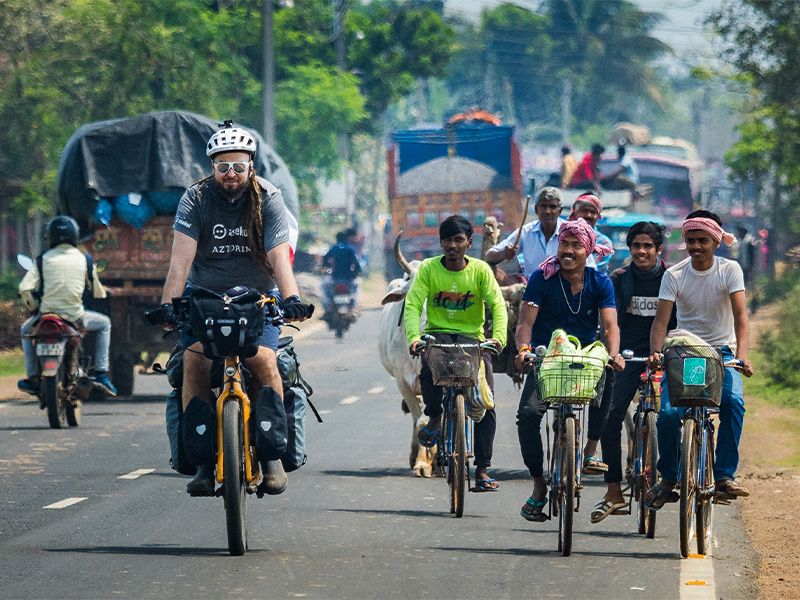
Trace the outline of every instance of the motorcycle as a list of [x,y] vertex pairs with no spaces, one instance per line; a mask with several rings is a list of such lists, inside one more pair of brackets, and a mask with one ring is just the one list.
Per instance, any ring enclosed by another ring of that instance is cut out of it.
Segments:
[[345,331],[356,321],[357,315],[355,307],[356,305],[356,280],[340,280],[332,281],[329,285],[328,303],[322,318],[335,333],[336,338],[342,338]]
[[[33,342],[36,355],[36,378],[39,384],[37,393],[40,403],[40,408],[47,411],[48,419],[51,428],[61,428],[65,422],[72,427],[80,426],[83,401],[88,399],[94,386],[91,378],[87,376],[90,358],[81,356],[81,343],[84,333],[78,325],[57,314],[43,314],[35,325],[34,331],[29,337]],[[24,255],[18,255],[18,263],[28,271],[34,262]]]
[[48,420],[51,428],[61,428],[65,421],[72,427],[80,426],[82,407],[82,402],[88,398],[93,388],[92,380],[86,376],[89,358],[80,357],[80,350],[83,333],[77,325],[56,314],[45,314],[39,319],[31,336],[37,357],[37,379],[39,383],[39,391],[40,407],[47,410]]

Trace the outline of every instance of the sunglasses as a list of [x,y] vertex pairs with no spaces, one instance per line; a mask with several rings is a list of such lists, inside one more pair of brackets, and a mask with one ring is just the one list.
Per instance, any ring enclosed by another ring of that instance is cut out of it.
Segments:
[[233,162],[215,161],[214,164],[215,170],[221,175],[226,174],[232,167],[235,174],[243,174],[247,169],[251,162]]

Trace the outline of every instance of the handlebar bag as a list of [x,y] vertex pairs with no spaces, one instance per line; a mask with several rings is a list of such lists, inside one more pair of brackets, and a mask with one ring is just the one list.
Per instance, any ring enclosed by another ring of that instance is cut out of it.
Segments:
[[204,355],[210,358],[236,355],[242,358],[248,358],[256,355],[264,325],[264,309],[259,305],[260,293],[252,289],[246,293],[233,299],[210,291],[195,288],[192,293],[189,323],[192,334],[202,343]]

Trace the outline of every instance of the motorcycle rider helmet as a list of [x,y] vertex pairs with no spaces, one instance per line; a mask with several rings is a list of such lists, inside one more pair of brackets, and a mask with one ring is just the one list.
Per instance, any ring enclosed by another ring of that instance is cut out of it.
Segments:
[[212,157],[217,154],[225,152],[244,152],[248,153],[252,156],[256,150],[256,142],[252,135],[247,131],[241,128],[234,127],[231,120],[226,120],[218,131],[214,133],[208,141],[206,150],[207,156]]
[[72,217],[61,215],[50,220],[47,225],[46,231],[46,235],[50,249],[62,244],[69,244],[77,247],[79,236],[79,227],[76,221]]

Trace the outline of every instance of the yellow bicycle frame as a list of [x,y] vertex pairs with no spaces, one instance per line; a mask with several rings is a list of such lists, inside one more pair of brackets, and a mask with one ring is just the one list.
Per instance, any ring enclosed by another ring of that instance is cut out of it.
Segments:
[[[217,427],[217,483],[223,483],[224,474],[223,469],[223,430],[222,417],[224,404],[229,401],[235,401],[239,403],[243,425],[243,441],[245,449],[245,467],[246,479],[248,484],[256,482],[260,477],[260,468],[250,441],[250,424],[251,404],[241,380],[240,359],[236,357],[225,357],[223,373],[224,379],[223,389],[216,401]],[[276,304],[274,297],[264,295],[259,303],[262,307],[266,304]]]
[[245,450],[245,468],[247,483],[255,483],[260,478],[260,470],[250,442],[250,421],[251,405],[250,400],[242,384],[240,372],[240,362],[238,357],[226,357],[223,371],[225,379],[223,389],[216,402],[217,424],[217,482],[222,483],[224,478],[223,467],[223,421],[222,417],[224,404],[229,401],[238,402],[241,410],[243,426],[243,439]]

